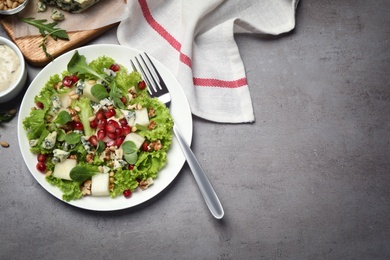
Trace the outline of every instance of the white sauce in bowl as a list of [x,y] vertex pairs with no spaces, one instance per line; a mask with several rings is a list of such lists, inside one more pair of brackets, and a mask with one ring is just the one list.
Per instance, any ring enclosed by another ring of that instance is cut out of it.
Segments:
[[0,92],[4,91],[5,90],[13,84],[17,79],[20,73],[20,61],[15,51],[8,46],[0,43]]

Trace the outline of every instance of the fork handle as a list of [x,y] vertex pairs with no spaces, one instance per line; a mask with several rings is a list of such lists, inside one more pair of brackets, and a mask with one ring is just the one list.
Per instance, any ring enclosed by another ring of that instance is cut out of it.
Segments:
[[178,127],[177,127],[175,123],[173,129],[182,150],[186,158],[188,164],[192,172],[200,190],[203,197],[212,214],[215,218],[220,219],[224,216],[224,211],[221,204],[219,199],[212,186],[206,174],[189,146],[185,140]]

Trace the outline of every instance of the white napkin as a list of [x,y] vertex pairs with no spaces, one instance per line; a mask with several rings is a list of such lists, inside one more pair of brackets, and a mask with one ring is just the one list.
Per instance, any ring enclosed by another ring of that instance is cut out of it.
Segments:
[[130,13],[129,17],[121,22],[117,31],[118,42],[122,45],[127,45],[147,52],[165,65],[176,77],[180,83],[186,95],[193,114],[208,120],[224,123],[236,123],[253,122],[255,118],[244,66],[234,39],[234,33],[279,34],[292,30],[295,25],[295,10],[299,0],[201,0],[197,1],[183,0],[136,0],[128,2]]

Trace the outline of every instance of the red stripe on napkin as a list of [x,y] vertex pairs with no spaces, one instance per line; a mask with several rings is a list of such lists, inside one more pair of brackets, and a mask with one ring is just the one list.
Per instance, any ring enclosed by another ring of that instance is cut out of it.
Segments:
[[222,88],[238,88],[247,85],[247,81],[246,78],[242,78],[237,80],[229,81],[216,79],[206,78],[193,78],[194,85],[199,86],[219,87]]
[[[192,69],[192,61],[190,57],[185,54],[181,52],[181,43],[177,40],[160,24],[155,20],[150,10],[146,0],[138,0],[144,17],[148,24],[164,39],[176,50],[180,53],[180,61]],[[245,77],[237,80],[229,81],[217,79],[205,78],[193,78],[194,85],[198,86],[209,87],[232,88],[238,88],[247,85],[247,81]]]

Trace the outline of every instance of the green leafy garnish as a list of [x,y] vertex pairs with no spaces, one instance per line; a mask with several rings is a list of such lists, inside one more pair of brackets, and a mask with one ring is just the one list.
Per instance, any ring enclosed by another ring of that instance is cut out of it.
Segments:
[[61,125],[64,125],[69,122],[73,120],[72,119],[70,115],[67,111],[64,110],[60,112],[57,117],[54,121],[54,123]]
[[108,84],[110,83],[106,79],[106,78],[98,73],[89,66],[86,61],[86,57],[84,55],[80,55],[77,50],[76,50],[74,55],[72,57],[67,66],[67,70],[71,73],[74,74],[78,73],[79,74],[89,74],[94,76],[102,80]]
[[72,145],[75,145],[80,142],[81,135],[77,133],[73,132],[70,133],[65,135],[65,142]]
[[51,54],[47,52],[46,43],[48,35],[49,36],[53,38],[53,39],[57,41],[57,39],[69,40],[69,37],[66,31],[66,30],[60,28],[56,28],[57,23],[55,22],[49,23],[45,23],[48,21],[46,19],[42,19],[40,20],[32,18],[26,18],[18,17],[19,19],[20,20],[24,22],[37,28],[42,36],[44,37],[42,42],[40,46],[43,50],[47,58],[52,58]]
[[11,109],[13,110],[10,110],[6,112],[0,112],[0,123],[3,122],[7,122],[11,120],[15,115],[16,113],[16,109]]
[[130,164],[135,164],[138,158],[137,151],[138,153],[138,150],[134,142],[132,141],[126,141],[122,144],[122,148],[124,153],[124,159]]
[[75,166],[70,172],[70,178],[75,181],[79,182],[83,182],[95,175],[95,172],[91,171],[91,170],[84,166]]
[[91,89],[91,94],[98,99],[101,100],[108,97],[109,95],[108,91],[106,89],[103,85],[99,84],[95,84]]

